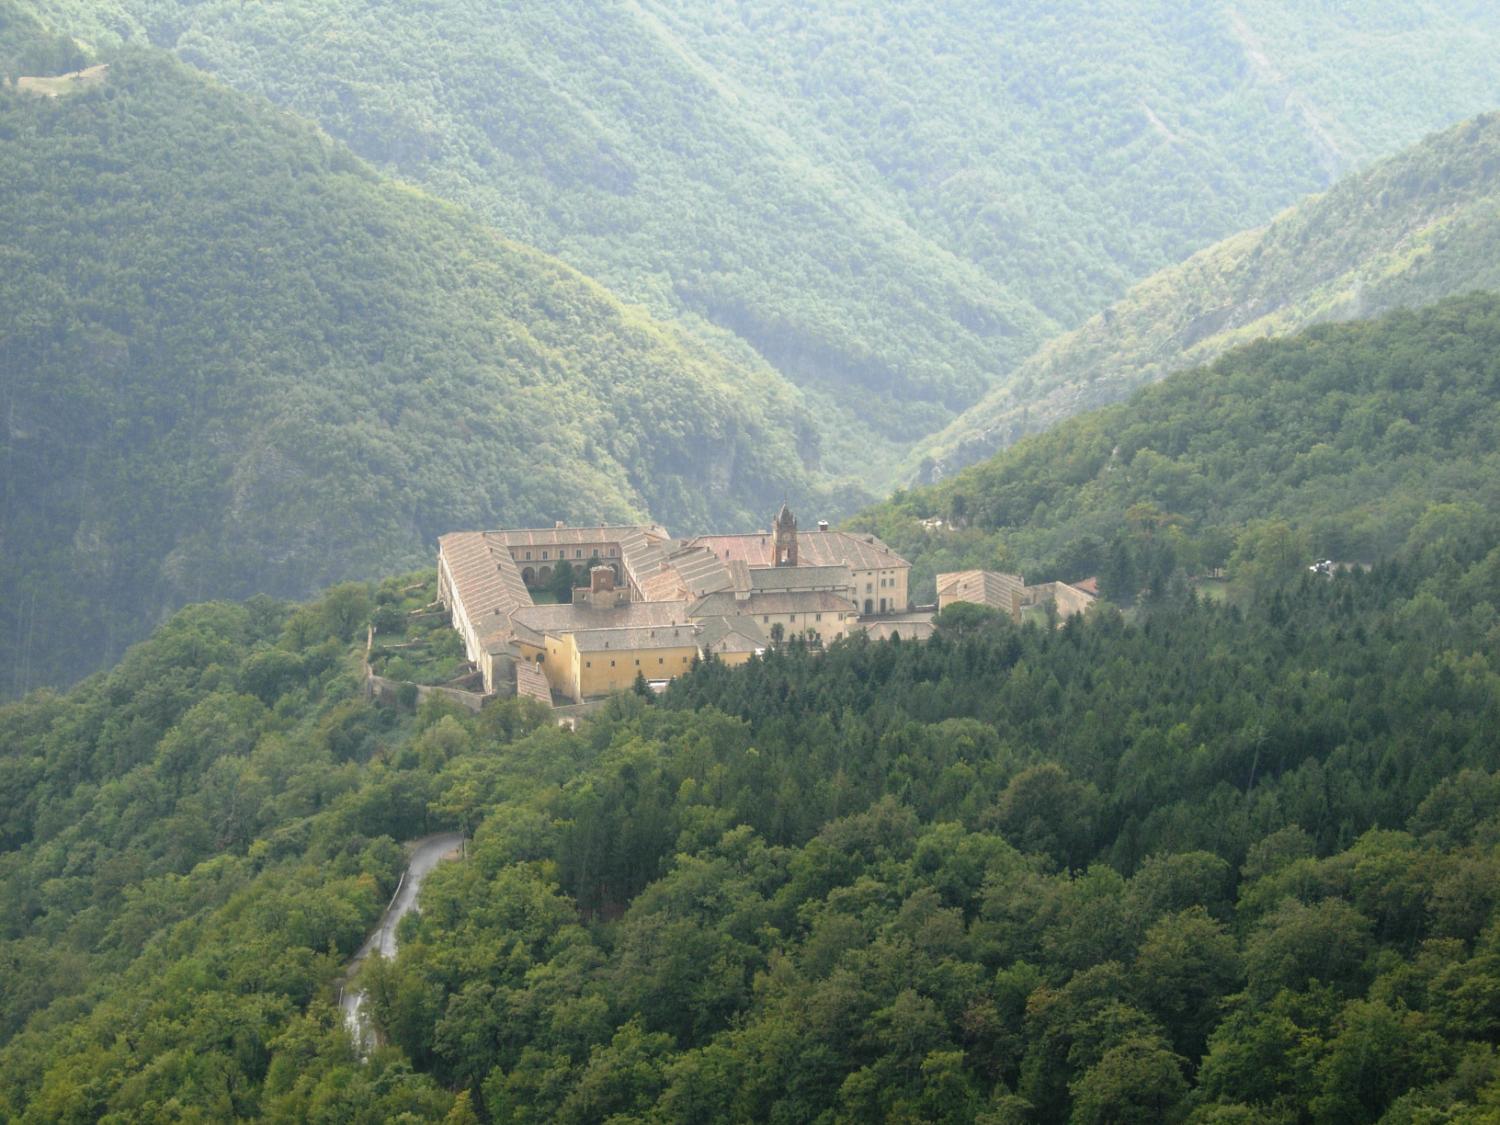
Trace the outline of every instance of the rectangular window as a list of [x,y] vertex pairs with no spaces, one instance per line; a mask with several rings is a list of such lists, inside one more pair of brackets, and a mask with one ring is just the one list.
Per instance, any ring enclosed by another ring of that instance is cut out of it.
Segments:
[[664,665],[664,658],[659,657],[658,660],[658,664],[660,665]]
[[541,552],[541,558],[546,561],[549,557],[549,553],[546,549]]
[[582,558],[582,553],[581,549],[575,549],[575,558]]
[[769,623],[770,619],[769,615],[765,615],[763,618],[763,623]]
[[822,618],[822,613],[815,613],[815,621],[821,622]]
[[611,547],[609,551],[610,556],[616,556],[618,553],[618,547]]
[[634,662],[635,666],[639,667],[640,665],[640,659],[636,658]]
[[531,560],[532,556],[532,551],[526,551],[525,556],[526,560]]
[[585,663],[585,667],[591,668],[591,661],[586,661]]
[[613,668],[616,666],[616,662],[612,659],[610,662],[610,667]]

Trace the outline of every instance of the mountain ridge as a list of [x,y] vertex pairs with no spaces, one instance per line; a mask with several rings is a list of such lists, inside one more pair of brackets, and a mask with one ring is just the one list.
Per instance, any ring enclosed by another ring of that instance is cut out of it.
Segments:
[[1178,370],[1207,362],[1238,344],[1327,320],[1356,319],[1400,307],[1415,307],[1458,292],[1500,288],[1500,113],[1488,113],[1454,126],[1282,213],[1266,227],[1239,233],[1138,284],[1124,298],[1073,331],[1050,341],[1017,370],[1018,391],[993,393],[920,447],[907,466],[921,480],[952,470],[1082,408],[1119,400],[1140,386]]
[[454,527],[649,517],[697,531],[759,520],[782,495],[846,504],[816,480],[817,445],[796,394],[763,371],[735,364],[542,252],[503,239],[459,206],[384,179],[313,126],[206,79],[160,51],[130,48],[113,57],[105,82],[59,99],[0,92],[0,211],[7,230],[0,336],[0,452],[9,468],[0,491],[5,691],[79,675],[115,654],[170,606],[210,594],[299,593],[336,579],[426,560],[436,534]]
[[1369,561],[1418,545],[1426,512],[1435,509],[1434,535],[1476,519],[1500,500],[1500,294],[1476,293],[1368,320],[1312,325],[1294,336],[1258,340],[1230,351],[1209,365],[1181,371],[1141,388],[1125,401],[1073,416],[937,483],[901,492],[851,522],[876,533],[913,563],[912,590],[921,599],[935,573],[979,566],[1071,581],[1098,574],[1107,596],[1127,603],[1147,584],[1158,592],[1173,580],[1229,566],[1247,584],[1294,573],[1320,558]]
[[619,7],[486,8],[469,0],[443,0],[409,12],[360,0],[256,6],[221,0],[43,0],[52,23],[98,42],[145,41],[313,120],[381,168],[471,207],[506,233],[557,255],[740,360],[802,388],[828,473],[890,484],[911,447],[996,386],[1057,330],[1073,327],[1148,274],[1429,131],[1494,104],[1500,81],[1500,17],[1484,6],[1455,11],[1418,0],[1372,10],[1316,11],[1280,0],[1243,10],[1223,0],[1190,9],[1142,0],[1067,8],[1032,3],[916,5],[873,13],[847,2],[823,6],[636,3]]

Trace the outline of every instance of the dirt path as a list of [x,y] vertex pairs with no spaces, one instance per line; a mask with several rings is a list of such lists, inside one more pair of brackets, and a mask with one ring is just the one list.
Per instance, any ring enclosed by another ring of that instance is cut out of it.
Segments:
[[[450,832],[433,835],[407,843],[409,862],[396,891],[376,927],[357,952],[346,969],[345,982],[352,980],[365,960],[373,954],[389,959],[395,956],[397,949],[396,930],[401,919],[416,906],[422,881],[442,860],[459,856],[465,839],[461,833]],[[366,1054],[375,1044],[374,1032],[363,1010],[366,993],[362,990],[343,988],[340,992],[340,1004],[345,1022],[361,1054]]]

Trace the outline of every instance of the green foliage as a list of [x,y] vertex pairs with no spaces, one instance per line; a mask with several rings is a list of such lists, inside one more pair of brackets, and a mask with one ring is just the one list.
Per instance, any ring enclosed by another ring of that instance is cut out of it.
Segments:
[[[1495,220],[1500,167],[1500,115],[1489,113],[1450,128],[1290,209],[1265,228],[1238,234],[1140,282],[1119,300],[1072,331],[1054,339],[1018,368],[1011,379],[918,448],[908,463],[951,473],[1065,417],[1116,400],[1173,372],[1209,362],[1238,345],[1267,336],[1288,336],[1319,322],[1368,317],[1399,308],[1413,308],[1475,290],[1500,290],[1500,225]],[[1312,449],[1307,462],[1337,460],[1333,451]]]
[[[1438,566],[1500,507],[1500,456],[1494,439],[1500,416],[1500,298],[1470,295],[1370,322],[1316,327],[1296,337],[1247,345],[1203,369],[1182,373],[1137,393],[1129,402],[1067,421],[937,485],[899,494],[857,519],[913,562],[915,597],[937,572],[978,565],[1020,570],[1033,580],[1099,575],[1104,595],[1126,605],[1143,589],[1160,595],[1175,578],[1225,566],[1241,591],[1270,595],[1324,557],[1347,562],[1397,556]],[[1497,604],[1493,564],[1469,573],[1473,603]],[[1440,631],[1450,613],[1435,606],[1428,622]],[[937,517],[945,526],[930,531],[922,522]]]
[[99,44],[149,43],[317,123],[370,162],[480,213],[498,229],[567,260],[659,315],[674,314],[708,343],[806,390],[830,469],[863,481],[886,478],[895,458],[995,385],[1014,386],[1011,370],[1057,330],[1074,326],[1138,279],[1277,211],[1349,170],[1493,105],[1500,23],[1491,7],[1401,0],[1355,10],[1274,0],[1248,8],[1221,0],[1187,6],[1150,0],[1065,5],[932,1],[873,11],[858,3],[673,4],[500,6],[445,0],[409,7],[358,0],[283,0],[275,5],[218,0],[37,0],[56,26]]
[[[348,608],[422,600],[420,581],[337,589],[315,605],[195,606],[70,696],[35,695],[0,711],[1,916],[0,1112],[24,1120],[98,1116],[377,1120],[485,1113],[492,1121],[717,1120],[1375,1120],[1385,1113],[1481,1113],[1500,1093],[1490,1042],[1500,1028],[1500,765],[1491,733],[1500,721],[1493,607],[1468,604],[1500,537],[1493,515],[1400,566],[1295,580],[1233,606],[1167,590],[1128,621],[1110,610],[1051,629],[990,615],[947,614],[929,644],[848,639],[817,654],[789,645],[736,669],[705,661],[651,706],[627,693],[574,734],[513,701],[474,714],[433,703],[400,713],[371,706],[354,691],[361,640],[321,657]],[[359,1064],[330,1002],[341,971],[396,882],[403,840],[457,824],[472,832],[467,859],[432,872],[394,961],[371,963],[361,981],[387,1045]]]
[[[452,528],[652,517],[694,529],[753,524],[782,493],[808,495],[794,399],[765,376],[717,356],[618,300],[555,260],[502,240],[465,213],[380,178],[328,137],[259,101],[217,87],[159,52],[130,49],[112,58],[103,84],[58,100],[0,91],[0,261],[0,536],[0,693],[71,680],[111,660],[175,606],[207,596],[302,595],[335,580],[429,560],[434,536]],[[328,604],[337,621],[295,620],[292,629],[344,641],[366,607]]]

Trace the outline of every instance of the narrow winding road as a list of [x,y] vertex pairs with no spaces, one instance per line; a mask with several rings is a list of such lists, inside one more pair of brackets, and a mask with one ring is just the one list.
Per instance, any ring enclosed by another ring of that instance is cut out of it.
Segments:
[[[401,919],[416,906],[421,885],[425,878],[443,859],[458,857],[464,841],[463,833],[449,832],[421,838],[406,845],[410,858],[397,890],[376,927],[357,952],[346,969],[345,981],[352,980],[363,962],[373,954],[389,959],[395,956],[397,949],[396,930]],[[374,1045],[374,1032],[363,1010],[366,995],[364,991],[343,989],[339,995],[345,1023],[361,1055],[366,1055]]]

